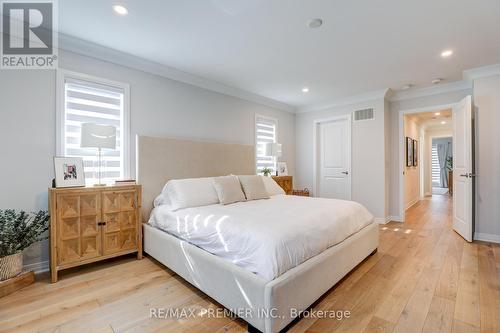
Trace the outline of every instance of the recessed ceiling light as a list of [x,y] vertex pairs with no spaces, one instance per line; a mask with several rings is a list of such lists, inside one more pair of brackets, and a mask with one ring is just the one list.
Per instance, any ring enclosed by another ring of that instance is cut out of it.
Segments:
[[433,84],[438,84],[442,82],[442,79],[441,78],[438,78],[434,79],[430,82]]
[[435,115],[438,116],[440,115],[440,112],[436,112]]
[[124,16],[128,14],[128,9],[122,5],[114,5],[113,8],[114,12],[118,14]]
[[303,89],[302,87],[302,92],[304,93],[308,93],[309,92],[309,88],[308,87],[304,87]]
[[444,124],[442,125],[446,124],[446,121],[441,121],[441,124]]
[[453,51],[451,50],[445,50],[441,53],[441,57],[445,58],[450,57],[453,53]]
[[319,18],[316,18],[311,20],[307,23],[307,26],[310,28],[318,28],[323,25],[323,20]]

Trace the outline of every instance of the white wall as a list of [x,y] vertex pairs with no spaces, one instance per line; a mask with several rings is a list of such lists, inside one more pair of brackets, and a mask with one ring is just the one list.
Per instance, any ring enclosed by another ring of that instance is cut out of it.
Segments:
[[[283,156],[281,160],[287,162],[289,171],[293,176],[295,168],[295,132],[294,114],[203,89],[140,71],[72,53],[61,51],[59,63],[61,68],[105,78],[130,84],[131,98],[131,175],[135,175],[135,153],[134,138],[136,134],[206,139],[249,144],[254,144],[254,125],[255,113],[278,118],[278,141],[283,144]],[[15,208],[28,210],[47,209],[47,190],[53,177],[53,169],[52,158],[55,152],[55,72],[40,70],[13,70],[0,72],[0,152],[2,159],[0,166],[0,181],[3,189],[0,193],[0,208]],[[48,251],[46,243],[36,245],[26,253],[26,264],[48,260]]]
[[348,114],[360,109],[374,108],[374,119],[365,121],[353,122],[352,129],[352,199],[361,203],[367,207],[376,218],[385,219],[386,215],[385,197],[386,193],[385,164],[385,138],[384,125],[385,103],[383,98],[376,100],[350,105],[340,106],[320,111],[308,112],[297,114],[295,119],[296,149],[296,164],[295,183],[298,188],[308,187],[311,191],[313,187],[313,135],[314,121],[320,119]]
[[492,240],[500,241],[500,149],[498,145],[500,142],[500,75],[499,75],[474,80],[474,103],[476,107],[476,140],[475,145],[476,175],[476,210],[475,231],[476,235],[485,240],[489,237]]

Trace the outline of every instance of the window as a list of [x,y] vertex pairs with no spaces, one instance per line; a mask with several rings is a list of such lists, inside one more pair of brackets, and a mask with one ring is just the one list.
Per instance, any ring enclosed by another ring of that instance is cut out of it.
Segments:
[[259,115],[256,115],[255,127],[256,145],[256,168],[257,174],[262,173],[262,169],[266,167],[270,168],[274,175],[276,168],[276,158],[267,156],[264,155],[266,143],[277,143],[277,121],[276,119],[263,116]]
[[129,176],[129,164],[128,157],[129,138],[128,115],[128,93],[129,89],[127,85],[79,74],[61,71],[58,75],[58,106],[59,110],[57,116],[57,151],[59,155],[71,157],[82,157],[84,161],[86,184],[92,184],[97,182],[97,172],[98,168],[97,149],[80,147],[80,140],[81,124],[86,123],[92,123],[115,126],[117,130],[116,150],[102,150],[103,165],[102,172],[102,182],[111,183],[117,179],[122,179]]
[[432,182],[433,186],[441,186],[440,169],[438,154],[437,148],[437,144],[432,144]]

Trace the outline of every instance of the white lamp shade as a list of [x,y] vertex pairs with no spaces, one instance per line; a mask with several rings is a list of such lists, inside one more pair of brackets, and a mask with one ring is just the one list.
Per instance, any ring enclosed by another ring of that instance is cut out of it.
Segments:
[[80,146],[83,148],[97,148],[116,149],[116,127],[112,126],[104,125],[100,125],[92,123],[84,123],[81,127],[81,142]]
[[264,149],[264,154],[265,156],[276,157],[281,157],[282,153],[282,145],[278,143],[266,143]]

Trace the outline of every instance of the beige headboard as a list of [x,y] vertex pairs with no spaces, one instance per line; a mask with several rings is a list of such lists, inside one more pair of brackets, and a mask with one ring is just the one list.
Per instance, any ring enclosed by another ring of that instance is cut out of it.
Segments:
[[255,149],[253,145],[234,144],[167,138],[137,136],[136,141],[137,157],[137,182],[142,185],[143,194],[142,199],[142,213],[144,222],[148,220],[153,204],[153,200],[161,191],[167,180],[174,179],[219,176],[230,174],[255,174]]

